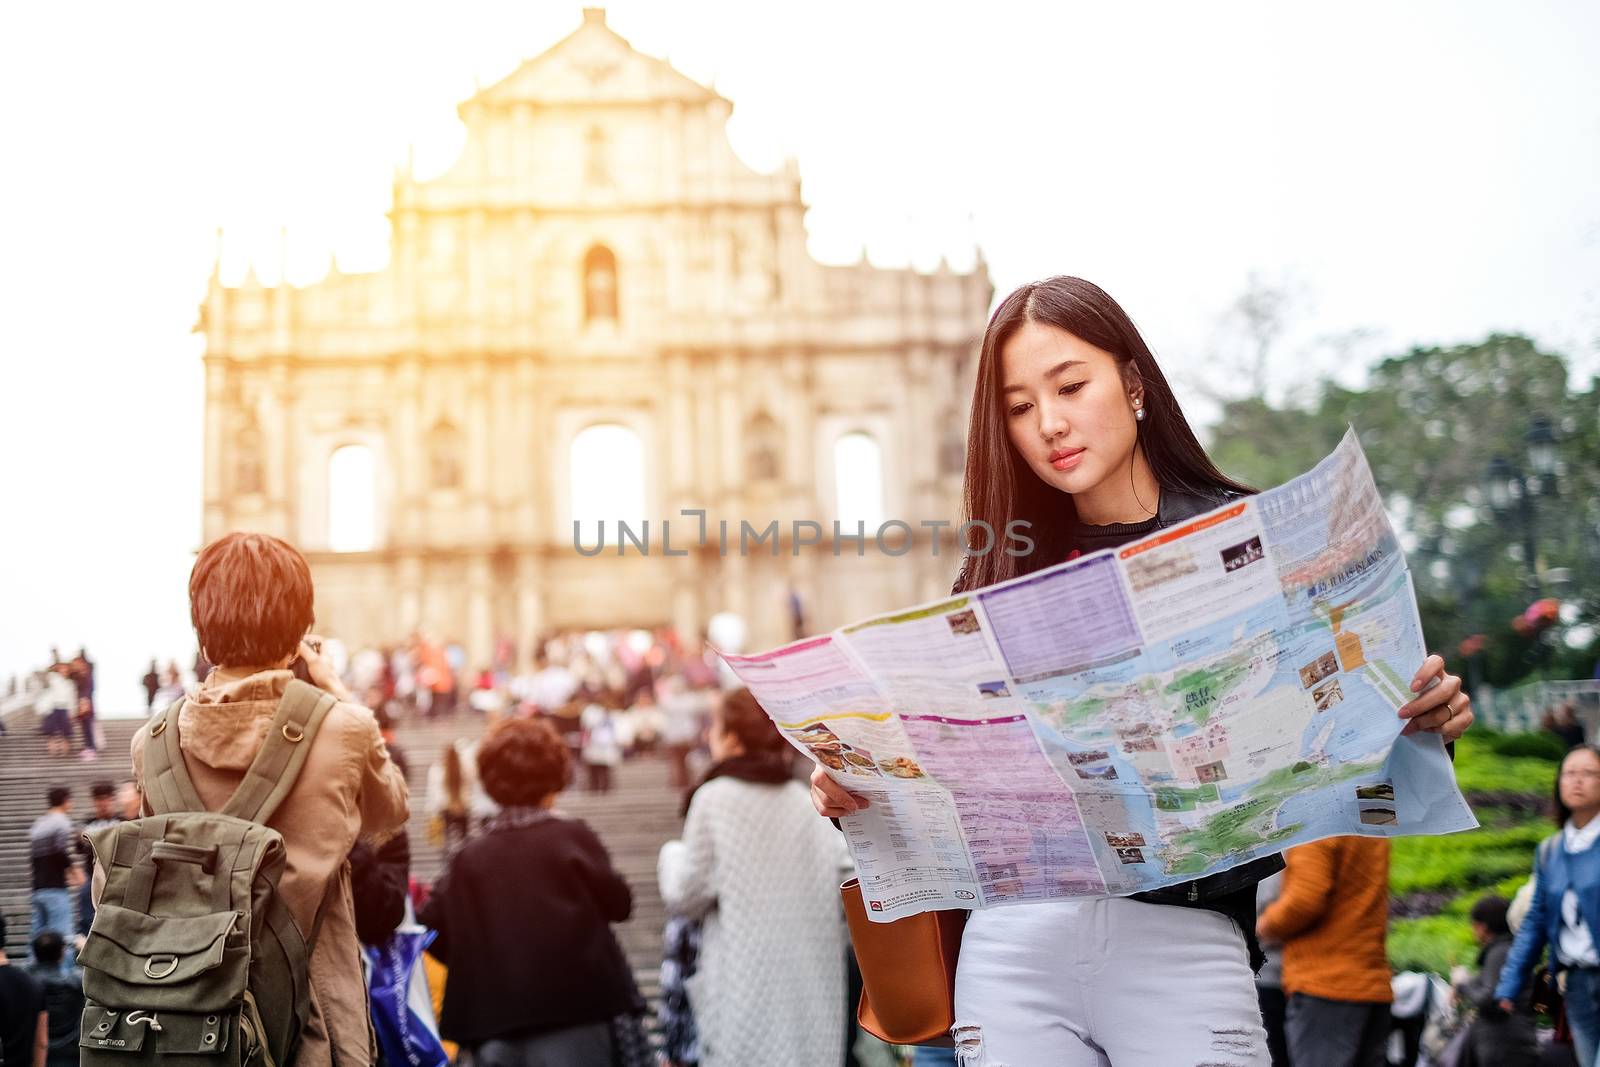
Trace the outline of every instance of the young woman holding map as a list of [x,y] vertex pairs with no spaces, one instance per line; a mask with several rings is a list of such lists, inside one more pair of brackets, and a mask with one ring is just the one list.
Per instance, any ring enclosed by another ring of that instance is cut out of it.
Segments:
[[[954,591],[977,589],[1049,567],[1080,554],[1119,547],[1251,491],[1222,474],[1201,448],[1156,360],[1125,311],[1100,288],[1079,278],[1057,277],[1023,286],[1001,302],[984,336],[972,405],[965,480],[965,516],[998,531],[1022,519],[1035,546],[1029,555],[993,551],[969,556]],[[957,1053],[963,1067],[1000,1064],[1135,1067],[1188,1063],[1267,1064],[1268,1055],[1252,976],[1260,955],[1254,937],[1256,883],[1283,866],[1276,855],[1176,886],[1131,896],[1047,902],[975,911],[963,933],[956,987]],[[1398,711],[1407,732],[1430,731],[1452,741],[1474,720],[1470,700],[1439,656],[1428,656],[1410,680],[1414,698]],[[865,804],[818,768],[811,778],[813,802],[823,816],[847,816]],[[1249,566],[1261,549],[1240,545],[1237,566]]]

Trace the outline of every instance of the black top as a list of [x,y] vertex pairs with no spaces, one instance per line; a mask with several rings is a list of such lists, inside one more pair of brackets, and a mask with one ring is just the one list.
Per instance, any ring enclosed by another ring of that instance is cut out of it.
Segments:
[[16,964],[0,965],[0,1063],[31,1066],[39,1015],[47,1010],[43,990],[34,978]]
[[61,967],[35,968],[32,975],[42,988],[44,1004],[48,1015],[47,1032],[48,1040],[46,1062],[49,1067],[77,1067],[80,1059],[79,1050],[80,1024],[85,1005],[85,996],[80,976]]
[[1152,515],[1149,519],[1133,523],[1117,523],[1100,525],[1080,524],[1075,531],[1074,541],[1079,552],[1084,555],[1105,549],[1117,548],[1157,530],[1159,515]]
[[624,954],[609,924],[626,920],[631,914],[631,891],[596,835],[584,822],[524,808],[503,810],[456,854],[418,918],[439,933],[429,952],[450,968],[440,1027],[443,1037],[471,1047],[493,1038],[524,1036],[548,1030],[603,1021],[643,1008]]

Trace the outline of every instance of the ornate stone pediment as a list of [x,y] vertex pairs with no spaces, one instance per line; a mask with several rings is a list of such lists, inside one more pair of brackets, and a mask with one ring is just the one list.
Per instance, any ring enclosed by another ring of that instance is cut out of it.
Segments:
[[463,113],[476,106],[495,108],[521,103],[537,105],[567,104],[600,105],[611,103],[642,104],[676,100],[688,103],[701,103],[721,97],[717,93],[681,73],[662,60],[642,54],[607,26],[603,9],[585,8],[583,26],[549,49],[519,66],[514,72],[462,105]]

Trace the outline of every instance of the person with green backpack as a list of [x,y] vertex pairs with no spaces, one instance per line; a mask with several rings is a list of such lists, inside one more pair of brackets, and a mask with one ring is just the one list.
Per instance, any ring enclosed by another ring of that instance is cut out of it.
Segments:
[[[304,557],[288,543],[266,535],[234,532],[203,548],[188,583],[191,614],[203,655],[215,666],[196,691],[141,727],[130,746],[135,778],[145,795],[144,816],[89,835],[96,859],[96,915],[80,958],[87,1001],[80,1042],[82,1067],[136,1067],[181,1056],[184,1067],[364,1067],[374,1059],[346,857],[356,841],[402,832],[409,813],[406,781],[390,759],[371,711],[353,701],[308,635],[314,619],[312,580]],[[302,659],[312,684],[300,681],[290,667]]]

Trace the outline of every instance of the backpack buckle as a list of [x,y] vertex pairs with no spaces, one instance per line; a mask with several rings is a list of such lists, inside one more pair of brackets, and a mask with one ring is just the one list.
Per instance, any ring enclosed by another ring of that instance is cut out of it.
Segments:
[[153,738],[160,736],[166,728],[168,722],[164,714],[151,728],[149,736]]
[[147,958],[143,969],[147,977],[158,980],[163,979],[174,973],[178,966],[178,956],[170,954],[157,954]]
[[281,729],[282,734],[285,739],[293,744],[303,740],[305,732],[293,723],[285,723]]

